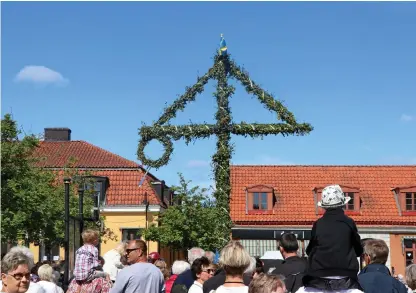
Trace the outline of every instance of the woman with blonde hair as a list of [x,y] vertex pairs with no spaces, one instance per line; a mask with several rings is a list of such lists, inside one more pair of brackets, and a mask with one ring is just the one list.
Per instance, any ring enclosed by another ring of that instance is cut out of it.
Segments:
[[63,290],[55,284],[54,275],[54,269],[49,264],[45,264],[41,266],[40,266],[38,270],[38,274],[40,281],[36,284],[38,284],[44,289],[46,293],[63,293]]
[[285,284],[281,277],[276,275],[269,275],[262,273],[255,278],[253,280],[250,284],[249,289],[249,293],[285,293],[286,289]]
[[158,260],[153,264],[160,269],[164,278],[165,282],[169,279],[170,275],[170,273],[168,269],[167,270],[167,265],[165,261],[163,260]]
[[250,265],[251,258],[249,254],[245,249],[241,243],[233,240],[228,243],[222,250],[220,256],[220,265],[224,269],[226,276],[224,284],[216,289],[215,293],[225,293],[229,292],[238,293],[248,293],[248,286],[245,285],[243,279],[243,275],[245,271]]

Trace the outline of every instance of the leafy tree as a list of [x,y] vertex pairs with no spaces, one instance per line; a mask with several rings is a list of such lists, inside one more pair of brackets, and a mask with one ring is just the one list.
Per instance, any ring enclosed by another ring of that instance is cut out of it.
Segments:
[[211,250],[219,249],[223,247],[227,240],[222,237],[221,230],[217,228],[225,225],[225,223],[220,223],[220,211],[216,204],[216,202],[208,197],[206,189],[196,186],[190,187],[191,181],[186,181],[181,173],[180,175],[180,186],[173,187],[175,194],[175,200],[176,204],[169,207],[159,215],[159,226],[152,225],[144,231],[144,236],[146,240],[159,241],[162,246],[169,247],[178,250],[185,250],[194,247],[200,247],[204,249]]
[[1,216],[1,238],[3,242],[7,241],[15,242],[21,239],[38,240],[42,236],[39,227],[46,227],[44,233],[50,233],[51,224],[56,219],[60,204],[59,198],[55,197],[56,189],[53,184],[55,180],[53,173],[32,167],[36,160],[31,156],[38,145],[39,141],[34,135],[25,135],[22,139],[18,139],[21,132],[17,127],[16,122],[12,120],[10,114],[6,114],[1,122],[1,196],[2,211]]
[[[61,173],[36,167],[36,162],[43,159],[35,156],[34,152],[39,145],[39,139],[33,135],[22,135],[22,131],[18,129],[17,124],[12,118],[10,114],[6,114],[1,122],[1,241],[14,243],[20,240],[38,243],[42,242],[46,245],[63,244],[65,228],[64,217],[64,190],[63,177],[69,177],[73,178],[70,195],[70,213],[73,217],[78,215],[78,201],[77,190],[79,185],[88,183],[88,179],[80,180],[90,173],[82,172],[72,167],[73,161],[68,162],[68,166]],[[89,217],[93,204],[91,191],[86,191],[84,195],[84,216]],[[109,238],[114,239],[114,233],[110,230],[103,228],[104,240]],[[95,223],[86,223],[87,227],[95,226]]]

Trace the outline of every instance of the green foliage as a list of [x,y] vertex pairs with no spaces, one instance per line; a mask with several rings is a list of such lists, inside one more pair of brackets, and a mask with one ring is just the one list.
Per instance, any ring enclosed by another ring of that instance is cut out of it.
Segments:
[[153,225],[143,232],[146,240],[159,241],[162,246],[169,247],[178,250],[188,249],[196,246],[209,250],[221,249],[226,241],[218,227],[222,225],[220,217],[220,211],[213,200],[209,199],[206,190],[198,187],[190,187],[190,181],[186,181],[180,173],[180,186],[172,188],[175,192],[175,205],[171,206],[160,214],[159,219],[159,226]]
[[[234,148],[230,142],[231,134],[249,136],[253,138],[271,135],[305,135],[314,129],[309,123],[298,123],[292,113],[279,101],[266,91],[261,88],[250,78],[248,73],[237,65],[228,55],[219,57],[216,53],[214,60],[214,64],[205,75],[199,77],[196,84],[187,88],[184,94],[166,108],[162,116],[151,126],[144,125],[139,129],[141,138],[138,148],[138,157],[144,165],[157,169],[169,163],[170,156],[173,151],[172,140],[184,139],[187,144],[193,140],[207,138],[212,135],[217,135],[217,151],[212,158],[216,185],[217,189],[214,194],[219,208],[218,221],[222,239],[228,239],[230,235],[231,222],[229,214],[229,198],[231,189],[230,182],[230,162]],[[245,88],[248,93],[255,95],[268,111],[276,112],[277,118],[282,123],[270,123],[266,124],[242,122],[238,124],[233,122],[229,103],[229,99],[236,89],[227,83],[228,78],[233,78],[239,81]],[[175,117],[178,111],[183,111],[187,103],[194,101],[197,94],[203,92],[205,86],[210,79],[215,79],[218,83],[214,95],[217,101],[217,111],[215,115],[216,124],[194,124],[177,126],[168,124],[170,120]],[[153,139],[159,140],[165,146],[165,151],[162,157],[157,160],[149,160],[144,153],[144,148]]]
[[[72,167],[73,161],[68,162],[68,166],[64,170],[62,175],[57,171],[53,171],[36,167],[36,162],[43,159],[35,156],[34,152],[39,145],[39,139],[33,135],[24,135],[21,139],[22,133],[18,128],[15,121],[11,118],[10,114],[6,114],[1,122],[1,212],[1,242],[24,240],[37,243],[42,242],[47,245],[63,244],[65,228],[64,217],[64,190],[63,177],[70,177],[74,179],[71,185],[70,200],[70,214],[78,217],[78,194],[77,190],[83,176],[88,176],[89,172],[82,172]],[[93,201],[91,191],[86,191],[84,195],[84,215],[90,218]],[[103,228],[104,240],[115,237],[113,232]],[[86,226],[97,228],[96,223],[87,223]],[[88,177],[83,183],[88,183]]]

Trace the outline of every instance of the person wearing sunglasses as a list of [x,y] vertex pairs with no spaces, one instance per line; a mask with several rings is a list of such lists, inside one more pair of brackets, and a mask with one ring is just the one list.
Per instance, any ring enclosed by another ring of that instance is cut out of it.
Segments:
[[204,256],[195,260],[194,261],[191,266],[191,270],[194,281],[195,280],[193,284],[190,288],[188,292],[189,293],[203,293],[203,283],[209,279],[214,275],[214,271],[210,266],[210,262],[207,257]]
[[147,261],[147,244],[142,240],[132,240],[128,242],[125,252],[129,266],[121,270],[117,276],[114,286],[109,293],[163,293],[165,292],[165,284],[163,275],[159,268]]
[[1,292],[12,293],[25,293],[29,288],[31,276],[31,272],[30,272],[33,262],[28,256],[21,252],[10,252],[6,254],[1,262],[1,273],[2,287]]

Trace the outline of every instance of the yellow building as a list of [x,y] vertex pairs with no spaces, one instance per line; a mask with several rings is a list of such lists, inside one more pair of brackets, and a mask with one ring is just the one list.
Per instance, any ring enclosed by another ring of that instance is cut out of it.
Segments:
[[[157,219],[159,212],[168,206],[171,201],[171,193],[169,188],[165,187],[164,182],[144,170],[139,164],[107,151],[84,141],[71,141],[71,130],[67,128],[45,128],[45,140],[42,141],[35,155],[43,158],[38,166],[55,170],[62,170],[69,161],[75,161],[74,167],[81,171],[87,171],[93,175],[89,178],[94,179],[94,190],[100,204],[100,215],[105,217],[104,225],[114,233],[116,240],[110,240],[101,243],[100,248],[101,256],[114,247],[123,240],[142,239],[142,231],[151,224],[158,224]],[[40,245],[31,244],[30,247],[35,256],[35,261],[42,260],[45,256],[50,260],[59,255],[60,259],[64,259],[64,250],[58,248],[46,249]],[[148,253],[156,251],[164,255],[157,242],[148,242]],[[169,258],[169,254],[164,257]]]

